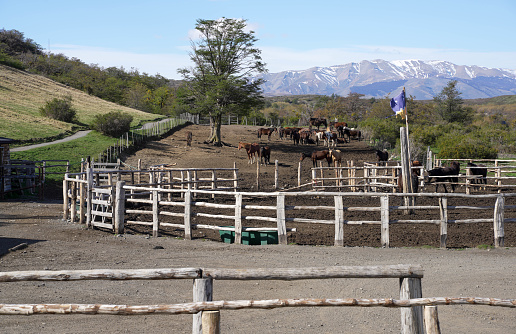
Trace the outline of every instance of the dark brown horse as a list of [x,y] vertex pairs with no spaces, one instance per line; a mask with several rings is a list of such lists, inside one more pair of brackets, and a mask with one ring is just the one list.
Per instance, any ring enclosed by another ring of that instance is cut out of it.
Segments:
[[472,184],[487,184],[487,167],[484,165],[477,165],[473,163],[469,162],[468,161],[467,166],[467,167],[470,171],[472,176],[474,177],[471,181]]
[[328,167],[330,167],[332,160],[332,158],[328,150],[323,150],[321,151],[314,151],[310,154],[305,153],[301,153],[301,156],[300,161],[302,161],[306,158],[310,158],[312,160],[314,169],[316,166],[316,161],[326,159],[327,163],[328,163]]
[[277,132],[277,129],[275,128],[260,128],[259,130],[258,128],[257,135],[260,140],[262,135],[267,135],[268,137],[268,139],[269,141],[272,134],[272,133]]
[[192,133],[191,131],[187,131],[186,134],[186,138],[187,146],[191,146],[192,140]]
[[245,149],[248,156],[248,163],[252,164],[256,158],[257,157],[255,156],[260,154],[260,148],[259,144],[255,143],[247,143],[239,142],[238,151],[239,149],[243,148]]
[[359,130],[352,129],[345,127],[344,128],[344,136],[348,138],[348,143],[351,138],[357,138],[359,142],[360,141],[362,137],[361,131]]
[[317,126],[317,128],[318,130],[321,125],[324,125],[324,127],[327,127],[327,123],[326,119],[322,118],[310,118],[310,120],[309,122],[311,126]]
[[428,182],[430,183],[434,178],[435,180],[436,188],[435,192],[437,192],[439,184],[442,184],[446,194],[447,192],[447,188],[443,181],[447,181],[451,183],[452,193],[455,189],[455,184],[458,183],[458,176],[460,169],[460,164],[456,161],[452,161],[450,167],[439,167],[428,171]]
[[305,144],[305,145],[309,143],[310,142],[311,132],[307,131],[301,131],[300,133],[299,131],[300,140],[301,144]]
[[266,165],[269,165],[270,161],[270,158],[271,150],[269,146],[265,146],[260,148],[260,163],[262,163]]

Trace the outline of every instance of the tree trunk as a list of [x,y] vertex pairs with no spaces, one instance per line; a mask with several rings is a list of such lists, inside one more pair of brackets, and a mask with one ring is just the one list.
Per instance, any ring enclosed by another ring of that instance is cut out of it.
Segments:
[[222,116],[223,115],[219,114],[214,116],[210,116],[210,120],[211,130],[210,139],[207,141],[210,143],[214,143],[215,146],[222,146],[221,135]]

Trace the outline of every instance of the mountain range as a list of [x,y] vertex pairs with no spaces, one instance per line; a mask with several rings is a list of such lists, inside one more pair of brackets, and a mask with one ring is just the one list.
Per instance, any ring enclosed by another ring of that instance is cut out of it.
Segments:
[[327,67],[315,67],[304,70],[262,74],[256,77],[267,80],[262,86],[265,96],[298,95],[310,94],[323,95],[336,94],[340,96],[346,96],[351,92],[363,94],[367,97],[383,98],[387,96],[394,97],[405,87],[407,96],[413,95],[415,99],[422,100],[431,99],[440,93],[450,80],[458,80],[457,89],[462,93],[461,97],[465,99],[486,98],[504,95],[516,95],[516,70],[459,65],[444,61],[403,60],[393,61],[376,60],[370,61],[365,60],[358,63],[352,63]]

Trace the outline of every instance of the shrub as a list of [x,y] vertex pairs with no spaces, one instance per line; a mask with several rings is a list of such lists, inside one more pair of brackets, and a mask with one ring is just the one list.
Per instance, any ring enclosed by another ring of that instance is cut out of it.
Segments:
[[111,112],[106,114],[96,115],[90,127],[94,130],[111,137],[119,137],[130,130],[130,125],[133,120],[133,116],[119,112]]
[[76,122],[76,110],[72,106],[72,96],[67,96],[63,98],[55,98],[50,101],[46,102],[45,106],[39,109],[41,115],[54,119],[68,123],[72,123]]
[[456,159],[493,159],[497,158],[498,152],[496,148],[489,142],[478,136],[478,133],[474,132],[467,134],[458,134],[457,132],[453,132],[441,137],[437,142],[437,147],[439,151],[439,158]]

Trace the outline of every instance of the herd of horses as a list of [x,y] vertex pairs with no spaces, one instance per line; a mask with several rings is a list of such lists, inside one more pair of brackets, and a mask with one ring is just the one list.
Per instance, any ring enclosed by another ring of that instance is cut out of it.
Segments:
[[[348,128],[346,122],[330,122],[330,127],[324,118],[310,118],[310,128],[284,127],[259,128],[257,132],[257,136],[260,140],[266,134],[268,142],[273,134],[278,134],[280,141],[289,138],[293,141],[295,145],[302,144],[315,144],[318,146],[321,141],[329,149],[315,150],[310,153],[301,153],[300,162],[307,158],[311,160],[314,168],[318,161],[326,161],[329,167],[340,165],[344,159],[344,152],[335,148],[338,142],[348,143],[353,137],[360,141],[362,138],[361,131]],[[439,185],[443,185],[445,193],[447,193],[446,183],[450,183],[452,192],[455,192],[455,186],[458,182],[458,177],[460,169],[460,163],[453,161],[450,166],[434,168],[426,172],[425,179],[425,183],[434,183],[436,186],[435,190],[437,193]],[[270,146],[261,146],[257,143],[249,143],[239,142],[238,150],[245,149],[248,157],[248,163],[251,164],[259,159],[261,163],[268,165],[270,162],[270,157],[271,151]],[[472,181],[473,184],[487,184],[487,168],[483,165],[476,165],[468,162],[467,166],[473,176]],[[418,181],[420,174],[420,168],[411,168],[412,174],[412,192],[418,192]],[[376,150],[376,156],[379,165],[383,164],[390,158],[386,150]],[[398,188],[401,192],[403,188],[403,181],[401,177],[398,180]],[[421,167],[420,161],[412,161],[412,167]],[[318,131],[320,125],[327,127],[326,131]],[[317,126],[317,130],[312,128]]]

